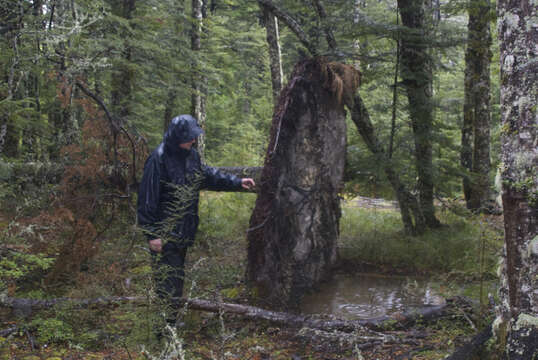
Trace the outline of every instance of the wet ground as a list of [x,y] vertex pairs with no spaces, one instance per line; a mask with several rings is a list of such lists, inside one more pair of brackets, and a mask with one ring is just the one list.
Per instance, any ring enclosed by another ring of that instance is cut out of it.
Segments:
[[429,305],[440,305],[444,303],[444,299],[435,292],[433,284],[422,278],[414,277],[376,275],[372,274],[338,274],[330,281],[320,287],[319,290],[305,298],[302,305],[302,312],[306,314],[331,314],[339,318],[352,320],[378,317]]

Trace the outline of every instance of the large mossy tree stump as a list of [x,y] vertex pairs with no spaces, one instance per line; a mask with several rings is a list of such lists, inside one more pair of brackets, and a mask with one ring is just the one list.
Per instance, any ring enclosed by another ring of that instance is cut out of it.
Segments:
[[248,258],[247,281],[256,289],[260,299],[277,308],[294,307],[299,304],[303,293],[328,277],[337,259],[337,240],[339,233],[340,204],[338,195],[342,188],[345,159],[346,137],[345,113],[342,98],[346,94],[343,76],[338,74],[336,65],[319,59],[308,59],[297,64],[286,87],[282,91],[273,117],[269,144],[261,176],[259,194],[250,221],[248,233]]

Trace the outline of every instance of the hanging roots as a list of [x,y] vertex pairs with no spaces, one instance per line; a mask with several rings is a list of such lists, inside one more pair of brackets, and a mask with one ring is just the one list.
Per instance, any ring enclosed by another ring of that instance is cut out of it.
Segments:
[[335,95],[336,101],[340,104],[343,102],[350,110],[353,106],[353,100],[355,93],[360,85],[361,81],[361,72],[350,65],[334,62],[325,63],[324,59],[320,59],[321,71],[321,76],[325,88]]

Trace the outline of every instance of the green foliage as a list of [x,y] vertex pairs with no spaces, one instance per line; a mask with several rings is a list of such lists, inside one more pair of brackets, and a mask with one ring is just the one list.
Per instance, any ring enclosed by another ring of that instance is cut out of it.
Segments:
[[[8,288],[20,296],[35,298],[58,296],[89,298],[98,296],[147,294],[153,303],[152,272],[145,241],[135,233],[132,197],[107,187],[75,194],[70,202],[86,199],[88,218],[95,227],[95,236],[89,236],[79,216],[66,215],[59,224],[18,222],[15,217],[30,216],[59,204],[58,189],[36,172],[19,173],[14,170],[19,163],[38,160],[66,165],[65,145],[84,141],[83,128],[95,130],[108,121],[94,101],[74,86],[77,80],[97,95],[130,134],[143,137],[149,150],[162,140],[165,114],[190,113],[192,75],[201,72],[207,92],[206,161],[212,165],[260,166],[263,162],[273,110],[266,40],[257,2],[242,0],[213,1],[217,7],[205,17],[201,51],[191,51],[190,34],[192,23],[190,2],[170,0],[137,1],[130,15],[123,6],[129,2],[106,0],[42,1],[41,11],[33,11],[28,1],[16,0],[1,14],[6,24],[22,24],[0,35],[0,108],[0,131],[7,125],[0,163],[0,228],[0,294]],[[341,223],[341,256],[346,260],[373,264],[380,269],[427,273],[445,273],[446,279],[492,278],[500,241],[498,232],[483,218],[462,219],[447,212],[440,213],[445,226],[418,237],[405,237],[398,212],[390,210],[344,207]],[[329,15],[325,22],[334,31],[341,54],[337,56],[328,48],[320,21],[308,2],[284,0],[274,2],[295,17],[321,54],[351,63],[359,60],[363,75],[361,93],[383,146],[387,150],[391,132],[393,86],[396,56],[396,39],[402,27],[397,27],[395,1],[364,1],[358,10],[350,0],[322,1]],[[188,257],[186,291],[190,295],[222,301],[222,297],[241,301],[245,291],[243,280],[246,261],[245,235],[256,195],[240,193],[200,194],[200,226],[196,242]],[[460,196],[459,152],[464,65],[462,40],[466,24],[461,17],[464,1],[444,2],[442,10],[447,17],[428,36],[435,65],[434,94],[435,116],[433,137],[435,193],[443,198]],[[123,306],[111,311],[64,308],[38,314],[31,323],[41,344],[57,343],[75,348],[132,347],[155,342],[153,329],[163,322],[160,306],[138,308]],[[394,198],[379,160],[372,155],[349,120],[346,194]],[[398,82],[393,160],[395,169],[412,191],[416,182],[413,136],[405,93]],[[68,250],[71,239],[80,239],[84,234],[93,252],[67,277],[78,285],[44,286],[43,278],[63,243]],[[495,40],[492,73],[492,160],[499,163],[501,129],[499,123],[498,45]],[[99,182],[106,174],[101,163],[79,168],[96,161],[87,147],[79,147],[76,159],[69,153],[73,184],[90,173]],[[285,77],[306,52],[294,34],[280,21],[282,56]],[[213,344],[230,342],[232,336],[222,317],[193,321],[194,326],[209,326]],[[104,130],[110,141],[99,142],[98,150],[108,159],[113,157],[112,136]],[[245,340],[249,346],[258,341],[254,336]],[[476,294],[480,289],[467,287],[469,293]],[[171,352],[152,357],[168,358]],[[224,344],[218,355],[224,359]],[[120,152],[131,146],[125,142]],[[250,327],[242,327],[249,336]]]
[[26,253],[5,249],[0,249],[0,254],[3,254],[0,258],[0,292],[3,292],[8,286],[13,285],[18,281],[30,276],[33,276],[46,270],[52,265],[55,259],[43,254],[36,254]]
[[37,337],[38,341],[42,344],[59,343],[63,343],[74,340],[74,333],[73,329],[71,325],[59,319],[55,318],[50,318],[44,319],[40,318],[36,318],[31,322],[30,326],[36,327],[37,331]]
[[[480,274],[489,279],[495,277],[496,265],[502,241],[502,234],[493,226],[483,221],[475,220],[466,220],[447,211],[441,213],[442,220],[445,225],[439,229],[431,230],[420,236],[414,237],[404,235],[399,213],[391,210],[362,209],[348,204],[343,209],[343,216],[341,220],[341,232],[340,247],[346,251],[341,251],[342,256],[346,259],[368,264],[375,264],[379,267],[405,272],[432,273],[440,274],[445,273],[461,274],[470,279],[478,280]],[[480,262],[482,241],[487,241],[483,263]]]

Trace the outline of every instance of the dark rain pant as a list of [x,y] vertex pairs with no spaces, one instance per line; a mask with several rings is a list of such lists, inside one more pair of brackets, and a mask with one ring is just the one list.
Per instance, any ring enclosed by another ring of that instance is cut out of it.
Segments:
[[158,296],[167,308],[167,317],[166,321],[170,324],[175,324],[180,304],[178,300],[182,297],[185,271],[184,270],[185,260],[188,247],[180,245],[174,242],[170,241],[164,245],[161,253],[152,252],[154,272],[154,278],[156,285],[156,291]]

